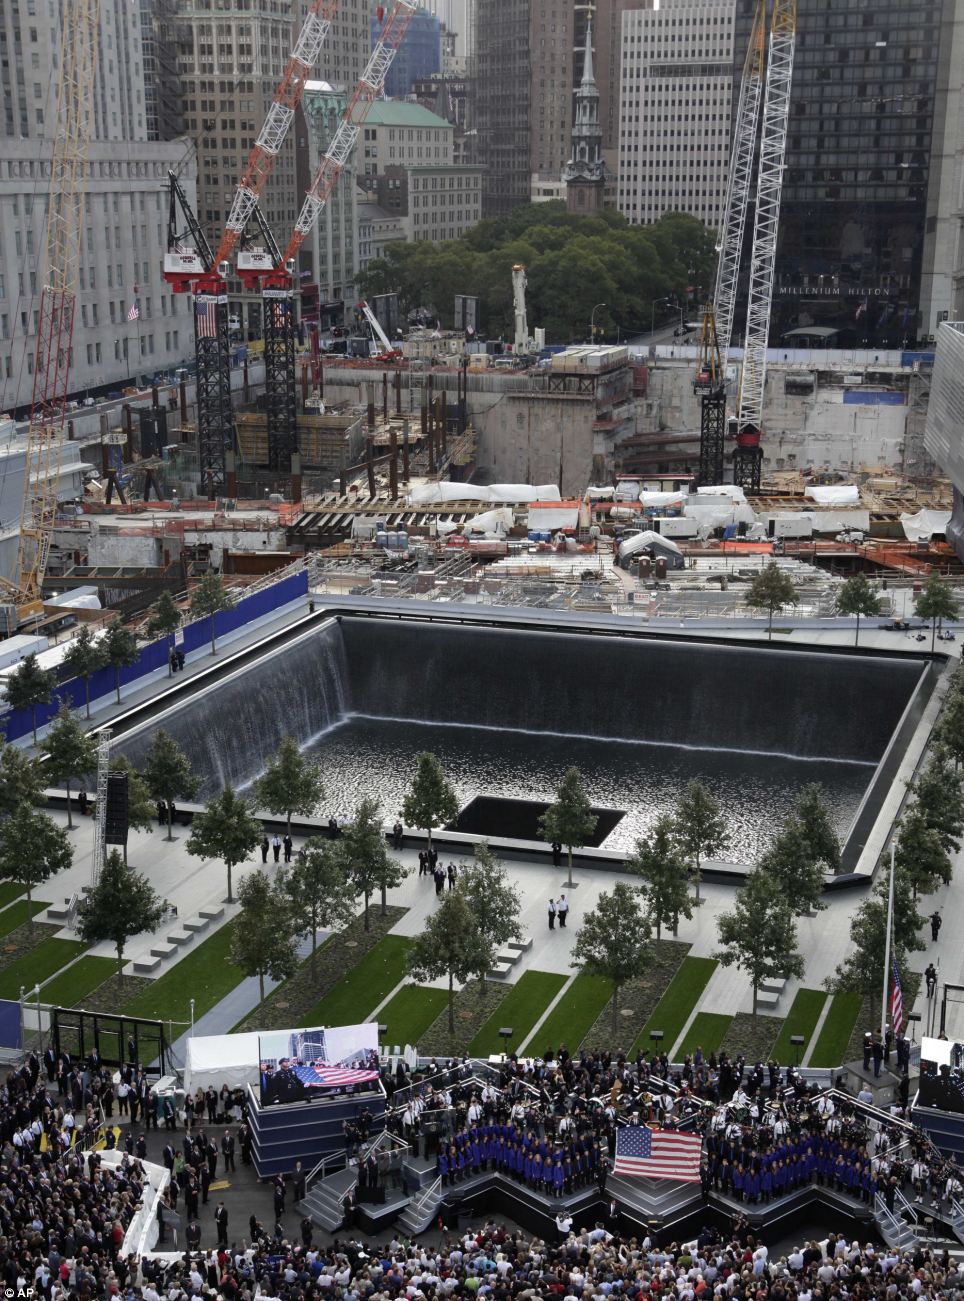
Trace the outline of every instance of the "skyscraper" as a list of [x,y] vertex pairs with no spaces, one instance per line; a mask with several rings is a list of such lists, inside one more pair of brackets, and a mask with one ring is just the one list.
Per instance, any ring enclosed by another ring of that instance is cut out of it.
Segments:
[[470,128],[475,130],[475,160],[485,167],[482,216],[503,215],[528,201],[530,189],[529,141],[531,95],[529,41],[530,0],[475,0],[470,60],[471,100]]
[[660,4],[647,0],[641,8],[623,12],[617,207],[634,223],[651,223],[668,211],[688,212],[713,228],[718,227],[725,193],[730,141],[730,116],[733,70],[734,0],[663,0]]
[[[193,195],[196,172],[193,146],[189,140],[153,140],[145,97],[145,54],[142,10],[122,0],[106,0],[102,5],[97,79],[93,89],[93,137],[85,186],[78,297],[73,329],[71,391],[122,383],[178,365],[193,349],[189,304],[171,293],[160,275],[166,243],[167,202],[164,191],[168,169],[177,169],[187,194]],[[0,411],[22,409],[31,399],[45,239],[44,223],[52,144],[57,127],[57,76],[62,36],[57,6],[38,5],[35,0],[0,0],[0,56],[3,114],[0,123]],[[138,314],[129,319],[136,298]]]
[[[770,339],[802,338],[815,329],[828,344],[900,347],[934,327],[921,321],[921,291],[942,30],[942,0],[922,0],[910,7],[901,0],[879,0],[873,6],[827,5],[825,0],[800,0]],[[752,21],[755,0],[737,0],[737,26],[733,53],[734,75],[739,76]]]
[[[393,60],[386,77],[385,92],[388,98],[402,99],[410,95],[415,81],[439,72],[441,68],[441,24],[440,19],[424,9],[417,9],[413,16],[404,39]],[[371,43],[372,49],[380,37],[384,21],[379,22],[377,13],[373,13],[370,21]]]

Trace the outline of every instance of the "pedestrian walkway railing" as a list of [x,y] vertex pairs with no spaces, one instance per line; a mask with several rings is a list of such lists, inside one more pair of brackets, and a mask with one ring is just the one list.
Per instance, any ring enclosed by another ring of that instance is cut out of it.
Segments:
[[442,1185],[442,1179],[440,1175],[411,1203],[411,1217],[414,1222],[418,1223],[427,1212],[432,1212],[441,1197]]
[[[880,1193],[875,1196],[875,1219],[884,1239],[890,1247],[902,1251],[913,1247],[917,1242],[914,1226],[916,1222],[913,1212],[902,1196],[898,1192],[893,1211],[889,1209]],[[901,1212],[905,1206],[910,1213],[911,1223],[904,1219]]]
[[956,1236],[964,1243],[964,1205],[959,1201],[955,1199],[951,1199],[950,1205],[951,1221],[952,1227]]

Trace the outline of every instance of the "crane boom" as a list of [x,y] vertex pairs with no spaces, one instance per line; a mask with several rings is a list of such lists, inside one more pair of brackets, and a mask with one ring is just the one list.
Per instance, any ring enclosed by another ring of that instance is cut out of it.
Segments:
[[768,339],[773,290],[796,33],[797,0],[776,0],[771,24],[755,213],[745,347],[738,410],[734,479],[744,486],[759,491],[760,442]]
[[100,0],[65,0],[62,10],[62,52],[57,127],[52,153],[41,295],[35,349],[33,391],[24,470],[24,482],[17,561],[14,582],[0,582],[0,594],[13,599],[15,610],[8,604],[0,608],[8,630],[39,611],[43,582],[55,520],[71,357],[72,333],[77,292],[87,161],[92,131],[95,78],[100,36]]
[[306,195],[303,206],[283,254],[284,260],[294,259],[327,203],[340,175],[353,153],[359,130],[375,100],[382,94],[386,76],[417,7],[415,0],[395,0],[366,68],[353,91],[331,143],[321,161]]
[[246,228],[283,144],[303,94],[305,83],[327,37],[340,0],[313,0],[257,139],[251,150],[236,191],[225,229],[215,254],[214,266],[229,260]]
[[758,0],[743,69],[720,239],[716,284],[713,301],[717,337],[724,365],[730,347],[755,149],[763,90],[766,23],[766,1]]

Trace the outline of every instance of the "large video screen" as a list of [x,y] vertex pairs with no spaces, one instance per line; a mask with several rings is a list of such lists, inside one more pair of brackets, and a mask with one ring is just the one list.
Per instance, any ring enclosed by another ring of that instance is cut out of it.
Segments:
[[349,1026],[263,1032],[259,1034],[260,1098],[262,1106],[304,1102],[340,1094],[364,1092],[379,1088],[378,1023],[367,1022]]
[[932,1107],[964,1114],[964,1042],[924,1038],[922,1042],[919,1085],[916,1103],[917,1107]]

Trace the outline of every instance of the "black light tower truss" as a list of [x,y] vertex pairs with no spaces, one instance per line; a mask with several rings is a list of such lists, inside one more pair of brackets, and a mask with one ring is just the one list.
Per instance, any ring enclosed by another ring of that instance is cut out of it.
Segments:
[[733,453],[733,480],[734,484],[743,488],[748,495],[759,495],[761,491],[761,479],[763,455],[762,447],[737,447]]
[[701,415],[699,481],[701,485],[717,485],[723,483],[724,463],[724,448],[726,429],[726,396],[724,387],[705,393],[701,396]]
[[266,287],[262,294],[264,318],[265,397],[267,420],[268,465],[271,470],[286,474],[291,473],[292,455],[298,450],[297,427],[297,402],[294,349],[294,302],[290,288]]
[[199,467],[202,485],[212,499],[225,495],[227,488],[228,457],[236,451],[236,436],[232,409],[228,320],[228,298],[226,293],[207,293],[208,285],[201,283],[194,300]]

